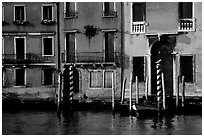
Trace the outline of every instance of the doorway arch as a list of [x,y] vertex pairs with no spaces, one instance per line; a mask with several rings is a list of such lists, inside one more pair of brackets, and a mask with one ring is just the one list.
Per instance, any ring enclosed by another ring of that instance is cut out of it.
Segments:
[[151,61],[150,66],[151,64],[151,71],[150,69],[151,75],[151,94],[157,94],[157,82],[156,67],[156,63],[160,58],[161,60],[160,66],[161,70],[161,71],[164,75],[164,85],[166,93],[166,94],[171,95],[173,95],[173,57],[172,53],[173,51],[173,47],[171,43],[169,41],[168,37],[162,36],[159,41],[157,38],[154,42],[153,41],[150,47]]

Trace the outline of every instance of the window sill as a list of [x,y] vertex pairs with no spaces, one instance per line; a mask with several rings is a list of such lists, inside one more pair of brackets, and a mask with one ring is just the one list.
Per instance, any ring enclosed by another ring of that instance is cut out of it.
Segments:
[[24,20],[15,20],[14,19],[13,24],[18,25],[25,25],[29,22],[28,21]]
[[16,88],[26,88],[26,86],[24,85],[20,86],[13,86]]
[[42,19],[41,24],[46,25],[51,25],[55,24],[55,21],[53,20],[43,20]]
[[41,55],[44,57],[53,57],[55,55]]
[[116,18],[118,16],[114,15],[102,15],[103,18]]

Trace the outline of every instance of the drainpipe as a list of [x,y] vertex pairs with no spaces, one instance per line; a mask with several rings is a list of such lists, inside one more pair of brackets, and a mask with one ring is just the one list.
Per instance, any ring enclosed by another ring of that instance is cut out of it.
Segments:
[[[125,24],[124,20],[125,22],[124,17],[124,2],[121,2],[121,84],[122,86],[123,84],[124,70],[124,62],[125,58],[124,57],[126,56],[123,56],[125,46],[124,48],[125,45],[124,42],[124,30]],[[121,95],[122,97],[122,90],[123,90],[121,85]]]

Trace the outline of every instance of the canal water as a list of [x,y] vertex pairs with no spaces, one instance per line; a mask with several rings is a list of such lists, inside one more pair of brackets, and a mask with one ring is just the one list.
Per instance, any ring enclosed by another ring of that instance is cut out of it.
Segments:
[[157,118],[159,117],[139,117],[121,116],[120,113],[116,113],[113,116],[111,111],[94,111],[90,110],[84,111],[76,111],[72,113],[64,111],[58,116],[56,111],[44,111],[40,110],[36,111],[30,110],[22,110],[14,111],[8,110],[10,111],[2,111],[2,134],[5,135],[42,135],[59,135],[63,134],[76,135],[202,135],[202,115],[176,115],[165,117]]

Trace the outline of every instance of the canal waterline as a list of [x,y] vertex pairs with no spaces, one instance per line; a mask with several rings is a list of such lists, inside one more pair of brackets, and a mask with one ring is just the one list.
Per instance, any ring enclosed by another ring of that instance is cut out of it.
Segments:
[[2,115],[2,134],[5,135],[61,135],[69,134],[70,135],[202,135],[202,115],[175,115],[158,118],[159,117],[140,117],[122,116],[117,112],[113,116],[111,111],[107,110],[95,111],[97,110],[89,110],[83,111],[79,110],[72,113],[63,110],[59,116],[55,110],[50,111],[38,110],[14,110],[16,111],[6,110],[8,111],[3,110]]

